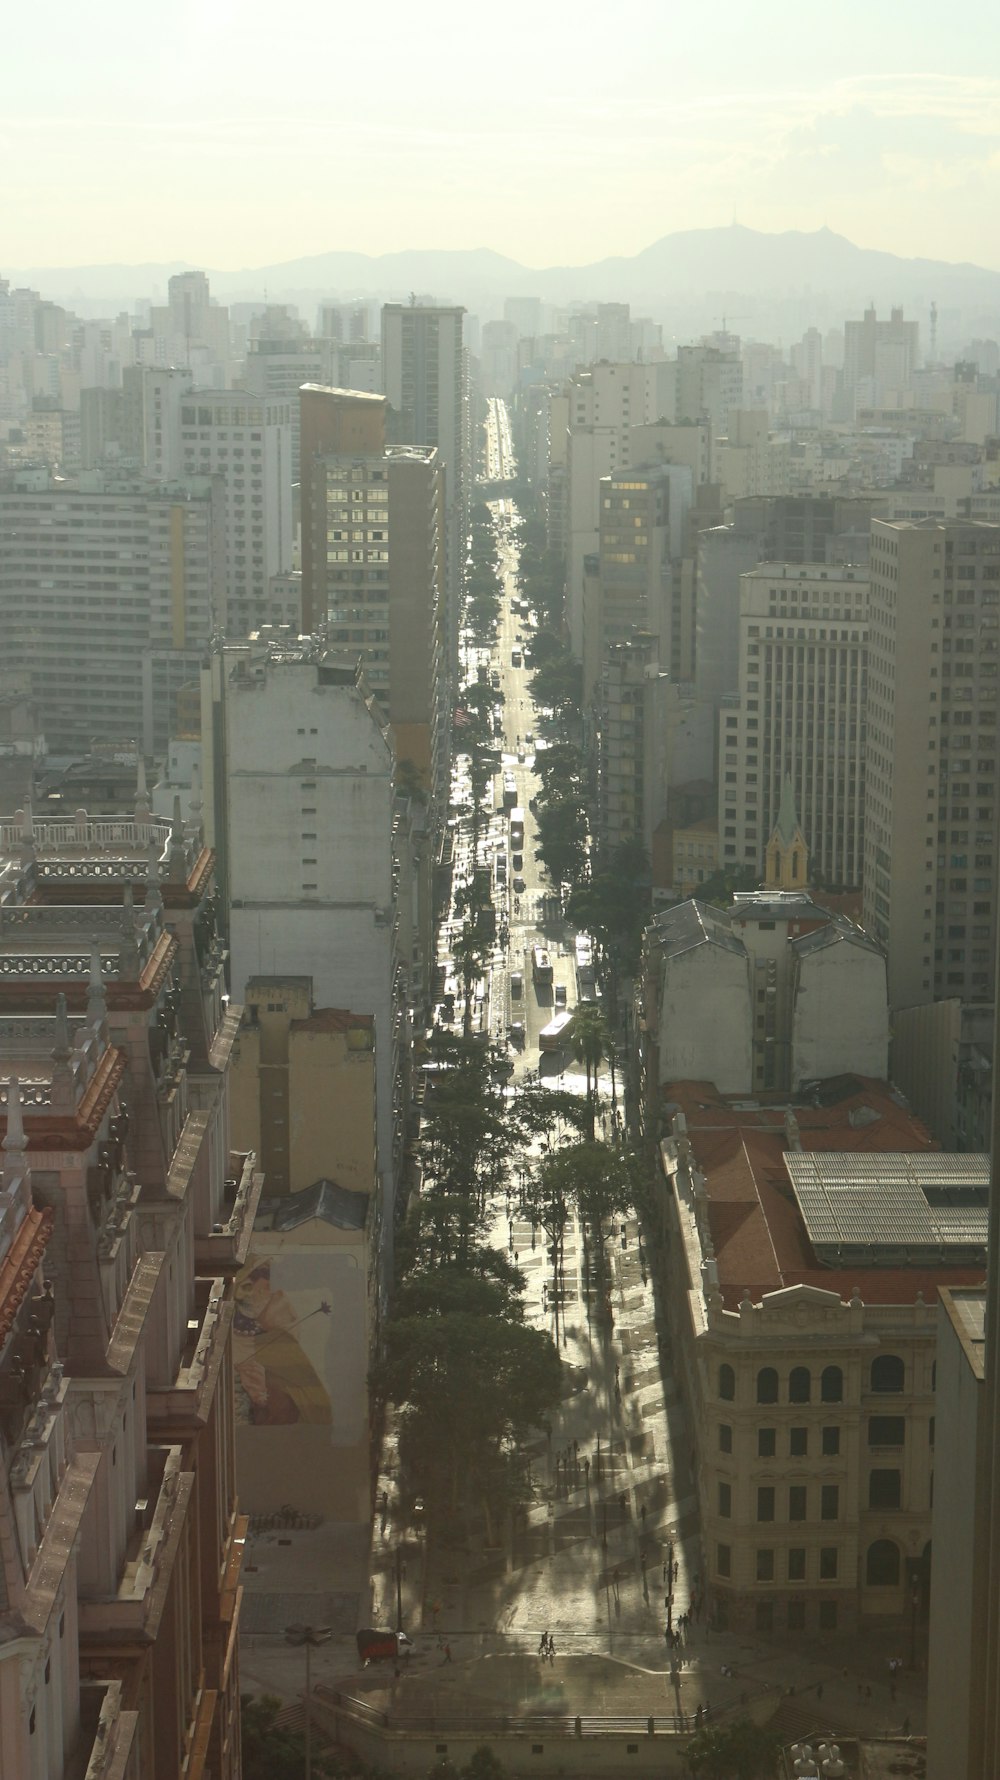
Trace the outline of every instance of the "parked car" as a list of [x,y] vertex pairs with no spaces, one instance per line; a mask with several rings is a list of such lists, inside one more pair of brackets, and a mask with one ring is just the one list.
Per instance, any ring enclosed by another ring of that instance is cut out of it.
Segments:
[[554,991],[554,1005],[558,1008],[565,1008],[567,1004],[567,990],[565,984],[556,984]]
[[513,880],[513,889],[516,895],[520,895],[525,892],[526,887],[525,880],[520,876],[515,876]]

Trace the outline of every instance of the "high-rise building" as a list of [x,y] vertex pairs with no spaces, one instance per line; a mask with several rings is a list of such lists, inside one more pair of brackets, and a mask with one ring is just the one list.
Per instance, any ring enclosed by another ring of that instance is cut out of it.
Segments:
[[899,1008],[953,995],[972,1003],[993,997],[996,916],[998,713],[1000,690],[1000,527],[972,522],[909,523],[874,520],[871,540],[864,853],[864,915],[866,927],[888,948],[890,1005]]
[[309,613],[325,625],[329,647],[364,662],[366,679],[392,726],[397,760],[411,762],[440,812],[446,800],[447,746],[447,692],[444,676],[444,476],[436,448],[385,447],[385,397],[307,386],[301,393],[305,432],[310,448],[303,467],[303,556],[309,571]]
[[868,580],[863,572],[820,565],[762,564],[740,577],[738,695],[722,703],[719,719],[719,820],[722,862],[730,868],[762,869],[765,848],[778,817],[785,780],[789,779],[814,870],[828,886],[853,887],[861,884],[864,822],[865,700],[868,629]]
[[240,390],[200,390],[181,404],[182,461],[185,475],[219,476],[225,488],[226,532],[226,627],[232,637],[244,637],[270,618],[268,596],[270,579],[292,568],[293,535],[292,500],[292,401],[285,399],[272,401]]
[[678,604],[679,578],[675,580],[672,558],[679,555],[692,498],[692,476],[686,465],[659,464],[619,470],[600,480],[597,572],[585,575],[582,605],[582,647],[585,701],[591,699],[610,646],[628,641],[634,631],[649,633],[656,639],[659,665],[679,678],[683,676],[683,614]]
[[335,351],[327,341],[273,339],[263,336],[253,342],[244,364],[242,386],[271,402],[282,400],[289,404],[291,419],[291,479],[294,486],[300,482],[300,417],[299,392],[305,384],[327,384],[332,380],[331,365]]
[[0,480],[0,614],[4,628],[7,670],[27,677],[51,749],[85,752],[94,740],[137,740],[147,754],[164,747],[174,726],[173,695],[193,671],[214,629],[225,622],[224,513],[220,487],[209,477],[156,485],[133,474],[92,472],[73,482],[53,481],[46,472],[24,471]]
[[666,418],[680,421],[709,421],[715,438],[728,433],[730,409],[740,409],[743,399],[743,369],[736,340],[734,347],[704,343],[679,347],[677,360],[676,412]]
[[[350,1007],[374,1016],[380,1216],[388,1234],[392,1231],[394,1187],[402,1172],[404,1113],[408,1090],[408,971],[401,955],[396,915],[397,884],[403,894],[403,872],[396,855],[395,766],[390,731],[355,659],[331,656],[313,639],[261,636],[214,652],[204,672],[202,738],[207,826],[218,846],[230,907],[230,976],[238,1000],[252,977],[311,977],[317,1006]],[[391,1266],[391,1237],[381,1257],[384,1284]]]
[[234,1279],[244,1263],[262,1182],[253,1157],[230,1152],[227,1076],[239,1015],[224,998],[224,949],[215,928],[213,860],[195,826],[153,822],[141,797],[134,817],[109,826],[79,816],[0,829],[4,923],[0,949],[0,1125],[4,1129],[0,1238],[0,1687],[4,1703],[0,1770],[16,1780],[70,1780],[81,1774],[175,1780],[179,1772],[237,1780],[240,1772],[239,1576],[248,1524],[238,1511],[234,1454]]
[[395,416],[396,442],[437,449],[445,475],[446,545],[445,576],[445,643],[447,667],[453,685],[458,683],[459,637],[468,492],[473,463],[467,360],[463,338],[463,308],[389,304],[382,307],[382,387]]

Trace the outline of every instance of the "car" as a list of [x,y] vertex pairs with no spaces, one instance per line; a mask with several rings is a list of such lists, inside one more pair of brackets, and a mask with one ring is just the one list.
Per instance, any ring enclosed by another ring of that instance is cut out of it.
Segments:
[[554,1005],[558,1008],[565,1008],[567,1004],[567,990],[565,984],[556,984],[554,991]]
[[518,1020],[511,1023],[509,1029],[509,1035],[512,1043],[519,1048],[523,1048],[525,1041],[525,1025],[523,1021]]
[[524,981],[523,972],[519,971],[513,971],[510,976],[510,988],[512,998],[518,999],[522,998]]
[[513,880],[513,889],[516,895],[520,895],[525,892],[526,886],[524,878],[520,876],[515,876]]
[[511,862],[514,872],[521,872],[523,868],[523,855],[519,851],[512,854]]

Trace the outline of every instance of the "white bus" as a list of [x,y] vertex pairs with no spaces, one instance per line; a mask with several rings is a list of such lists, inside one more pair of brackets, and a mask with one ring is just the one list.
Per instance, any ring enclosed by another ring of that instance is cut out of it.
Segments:
[[539,1033],[539,1050],[544,1051],[551,1051],[560,1049],[569,1037],[568,1028],[572,1021],[573,1016],[571,1012],[564,1010],[557,1013]]
[[532,973],[535,983],[553,983],[553,968],[551,960],[547,952],[542,947],[535,945],[532,949]]

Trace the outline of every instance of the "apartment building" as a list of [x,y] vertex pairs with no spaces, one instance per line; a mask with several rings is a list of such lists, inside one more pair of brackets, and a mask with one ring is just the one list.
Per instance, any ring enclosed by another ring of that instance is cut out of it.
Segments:
[[23,471],[0,479],[0,526],[5,542],[0,558],[0,614],[4,629],[7,670],[26,677],[51,749],[85,754],[94,740],[135,739],[147,753],[163,748],[174,727],[174,698],[215,628],[226,623],[225,513],[221,489],[209,478],[194,478],[175,484],[151,484],[133,473],[91,472],[73,481],[56,481],[45,471]]
[[680,542],[692,495],[691,472],[686,466],[662,464],[617,471],[600,480],[598,492],[599,517],[596,573],[585,563],[582,605],[582,651],[585,704],[595,694],[610,647],[627,641],[636,630],[656,637],[662,667],[678,673],[673,644],[677,632],[677,656],[681,651],[682,614],[677,605],[672,556],[680,553]]
[[185,476],[218,476],[225,490],[225,550],[226,632],[232,637],[245,637],[269,619],[269,585],[272,577],[289,571],[293,567],[292,468],[293,405],[290,399],[273,401],[238,390],[199,390],[196,397],[181,403],[181,452]]
[[864,923],[888,950],[890,1005],[901,1008],[956,995],[965,1002],[989,1001],[993,997],[996,917],[998,705],[1000,694],[1000,527],[973,522],[909,523],[875,520],[872,526],[865,802]]
[[240,1777],[239,1581],[247,1524],[238,1511],[234,1456],[234,1281],[245,1260],[262,1181],[252,1156],[230,1151],[227,1071],[240,1013],[224,999],[224,950],[215,923],[214,862],[195,824],[153,822],[140,794],[134,819],[34,821],[29,810],[0,830],[0,1120],[3,1126],[4,1210],[0,1233],[0,1415],[4,1424],[0,1473],[2,1780],[118,1780],[176,1780],[176,1775]]
[[719,718],[719,822],[723,863],[761,869],[766,844],[777,820],[784,783],[789,779],[816,881],[837,888],[859,885],[863,866],[866,672],[869,592],[867,575],[851,568],[766,563],[740,576],[738,667],[739,695],[722,703]]

